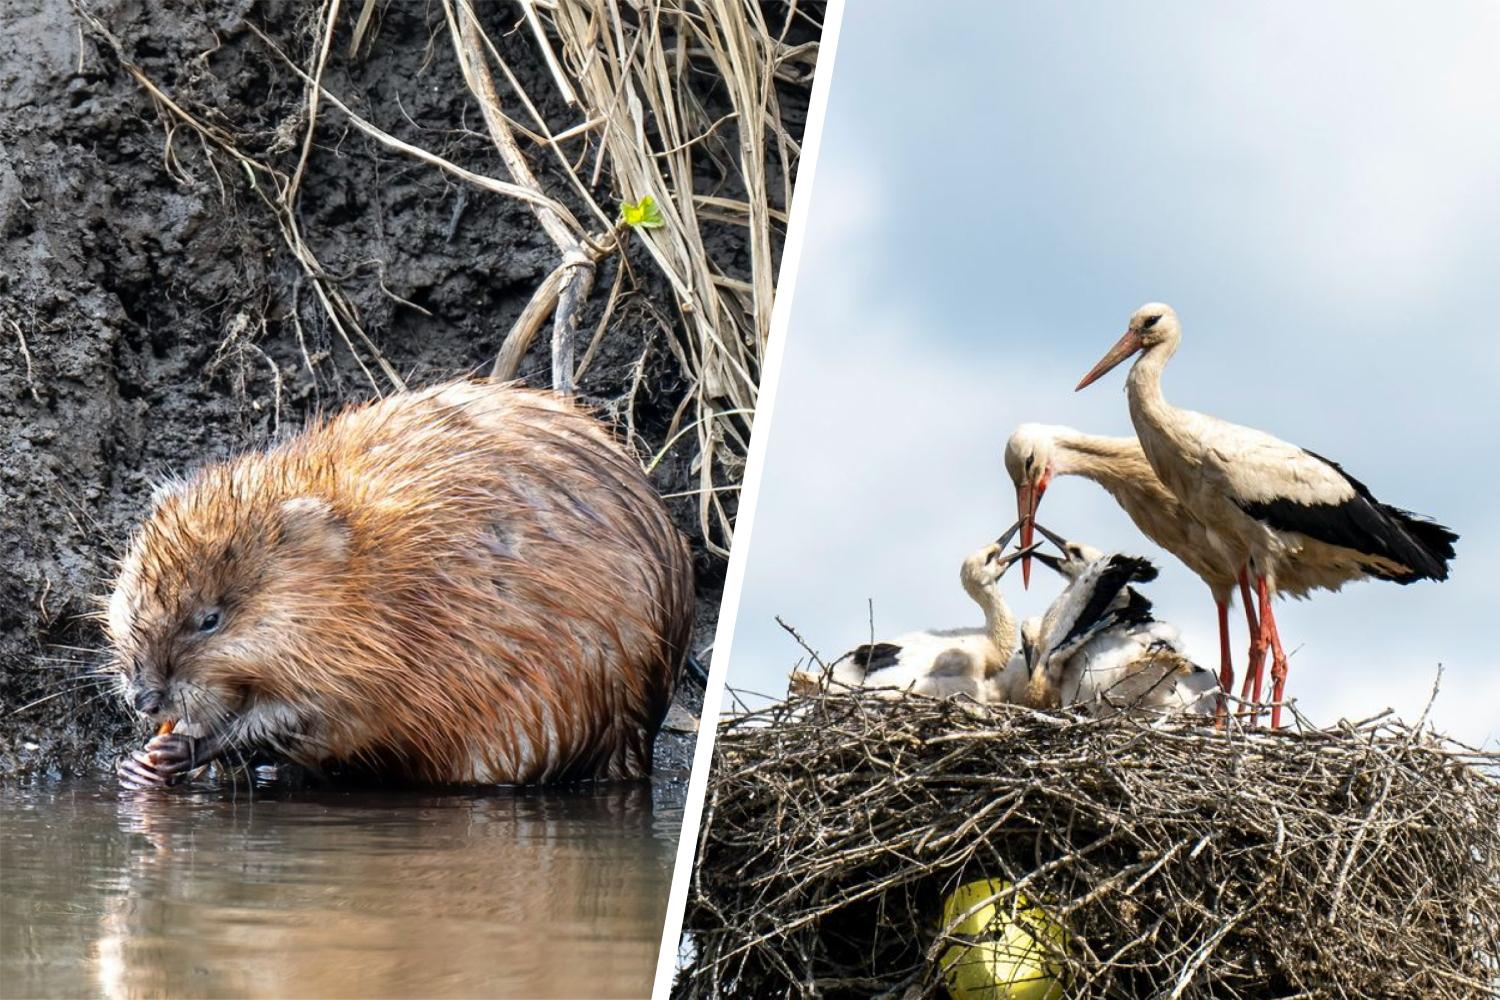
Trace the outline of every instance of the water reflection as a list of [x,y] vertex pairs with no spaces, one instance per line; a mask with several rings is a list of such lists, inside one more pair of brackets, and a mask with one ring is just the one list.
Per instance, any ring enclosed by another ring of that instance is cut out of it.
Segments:
[[107,786],[71,784],[0,790],[4,821],[0,837],[0,976],[6,995],[193,996],[642,996],[649,993],[681,812],[680,785],[658,783],[558,791],[439,795],[386,793],[122,794]]

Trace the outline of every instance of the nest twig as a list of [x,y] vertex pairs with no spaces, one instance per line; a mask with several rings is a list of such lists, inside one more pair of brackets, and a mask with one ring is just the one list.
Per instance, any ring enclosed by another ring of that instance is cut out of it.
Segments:
[[1479,754],[1386,716],[1333,728],[1225,733],[1185,723],[1108,721],[910,697],[892,701],[823,694],[737,717],[721,726],[684,929],[692,954],[675,987],[678,997],[941,996],[941,899],[963,882],[1006,880],[1066,927],[1072,943],[1057,959],[1073,997],[1471,997],[1489,994],[1500,980],[1500,756]]

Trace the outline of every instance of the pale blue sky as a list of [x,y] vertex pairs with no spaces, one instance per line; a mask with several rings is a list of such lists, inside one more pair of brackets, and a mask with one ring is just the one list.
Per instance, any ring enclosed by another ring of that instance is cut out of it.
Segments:
[[[1116,338],[1137,305],[1159,299],[1178,308],[1185,339],[1164,383],[1172,402],[1259,427],[1339,460],[1385,501],[1433,515],[1462,534],[1451,581],[1405,587],[1371,582],[1280,608],[1277,620],[1293,654],[1288,691],[1317,722],[1393,708],[1415,718],[1442,662],[1445,684],[1433,714],[1439,726],[1473,743],[1500,739],[1500,665],[1494,623],[1500,523],[1494,499],[1500,428],[1500,7],[1481,2],[1430,7],[1391,3],[1203,5],[1193,3],[1032,5],[855,1],[845,15],[744,586],[728,673],[729,686],[779,695],[800,651],[772,619],[779,613],[829,657],[866,638],[869,597],[878,633],[978,623],[978,612],[956,583],[961,558],[1014,520],[1014,496],[1000,460],[1004,439],[1022,421],[1061,423],[1098,433],[1131,434],[1119,371],[1077,396],[1071,387]],[[1062,479],[1047,493],[1043,523],[1100,547],[1152,555],[1164,571],[1149,593],[1201,663],[1217,664],[1213,607],[1203,584],[1150,544],[1094,485]],[[1007,577],[1006,597],[1020,614],[1040,612],[1055,590],[1044,569],[1028,594]]]

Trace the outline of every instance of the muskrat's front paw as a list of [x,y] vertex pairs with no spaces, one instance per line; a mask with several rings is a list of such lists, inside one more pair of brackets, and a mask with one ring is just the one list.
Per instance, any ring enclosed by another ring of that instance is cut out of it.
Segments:
[[167,787],[178,783],[191,771],[203,764],[196,754],[196,742],[193,737],[180,733],[162,733],[151,738],[143,749],[132,752],[117,764],[117,775],[124,786],[135,789]]
[[171,784],[174,779],[162,773],[151,763],[149,754],[143,750],[136,750],[119,761],[116,767],[117,776],[123,786],[130,789],[162,788]]
[[145,745],[144,756],[152,771],[170,780],[179,778],[206,762],[198,760],[195,752],[196,742],[194,738],[182,733],[174,732],[154,736]]

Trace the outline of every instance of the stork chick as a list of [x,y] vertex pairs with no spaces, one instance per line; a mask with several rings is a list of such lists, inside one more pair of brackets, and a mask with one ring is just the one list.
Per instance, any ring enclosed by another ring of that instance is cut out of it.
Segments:
[[1158,571],[1148,560],[1119,554],[1105,555],[1090,546],[1062,539],[1037,524],[1037,528],[1064,553],[1063,559],[1037,554],[1038,558],[1071,581],[1042,618],[1036,648],[1028,660],[1029,680],[1023,702],[1034,707],[1079,706],[1104,718],[1126,708],[1203,713],[1211,711],[1220,690],[1211,673],[1192,663],[1184,654],[1179,630],[1153,616],[1151,602],[1131,585],[1155,580]]
[[[960,581],[966,593],[982,608],[985,620],[983,627],[919,631],[905,634],[890,640],[861,644],[835,661],[830,668],[829,687],[835,690],[879,691],[888,696],[905,691],[937,698],[966,695],[980,702],[995,701],[998,677],[1015,654],[1018,636],[1015,621],[997,586],[1008,568],[1028,550],[1003,554],[1020,527],[1016,524],[997,540],[968,555],[961,566]],[[819,679],[807,672],[793,672],[790,685],[793,692],[805,693],[818,687]]]

